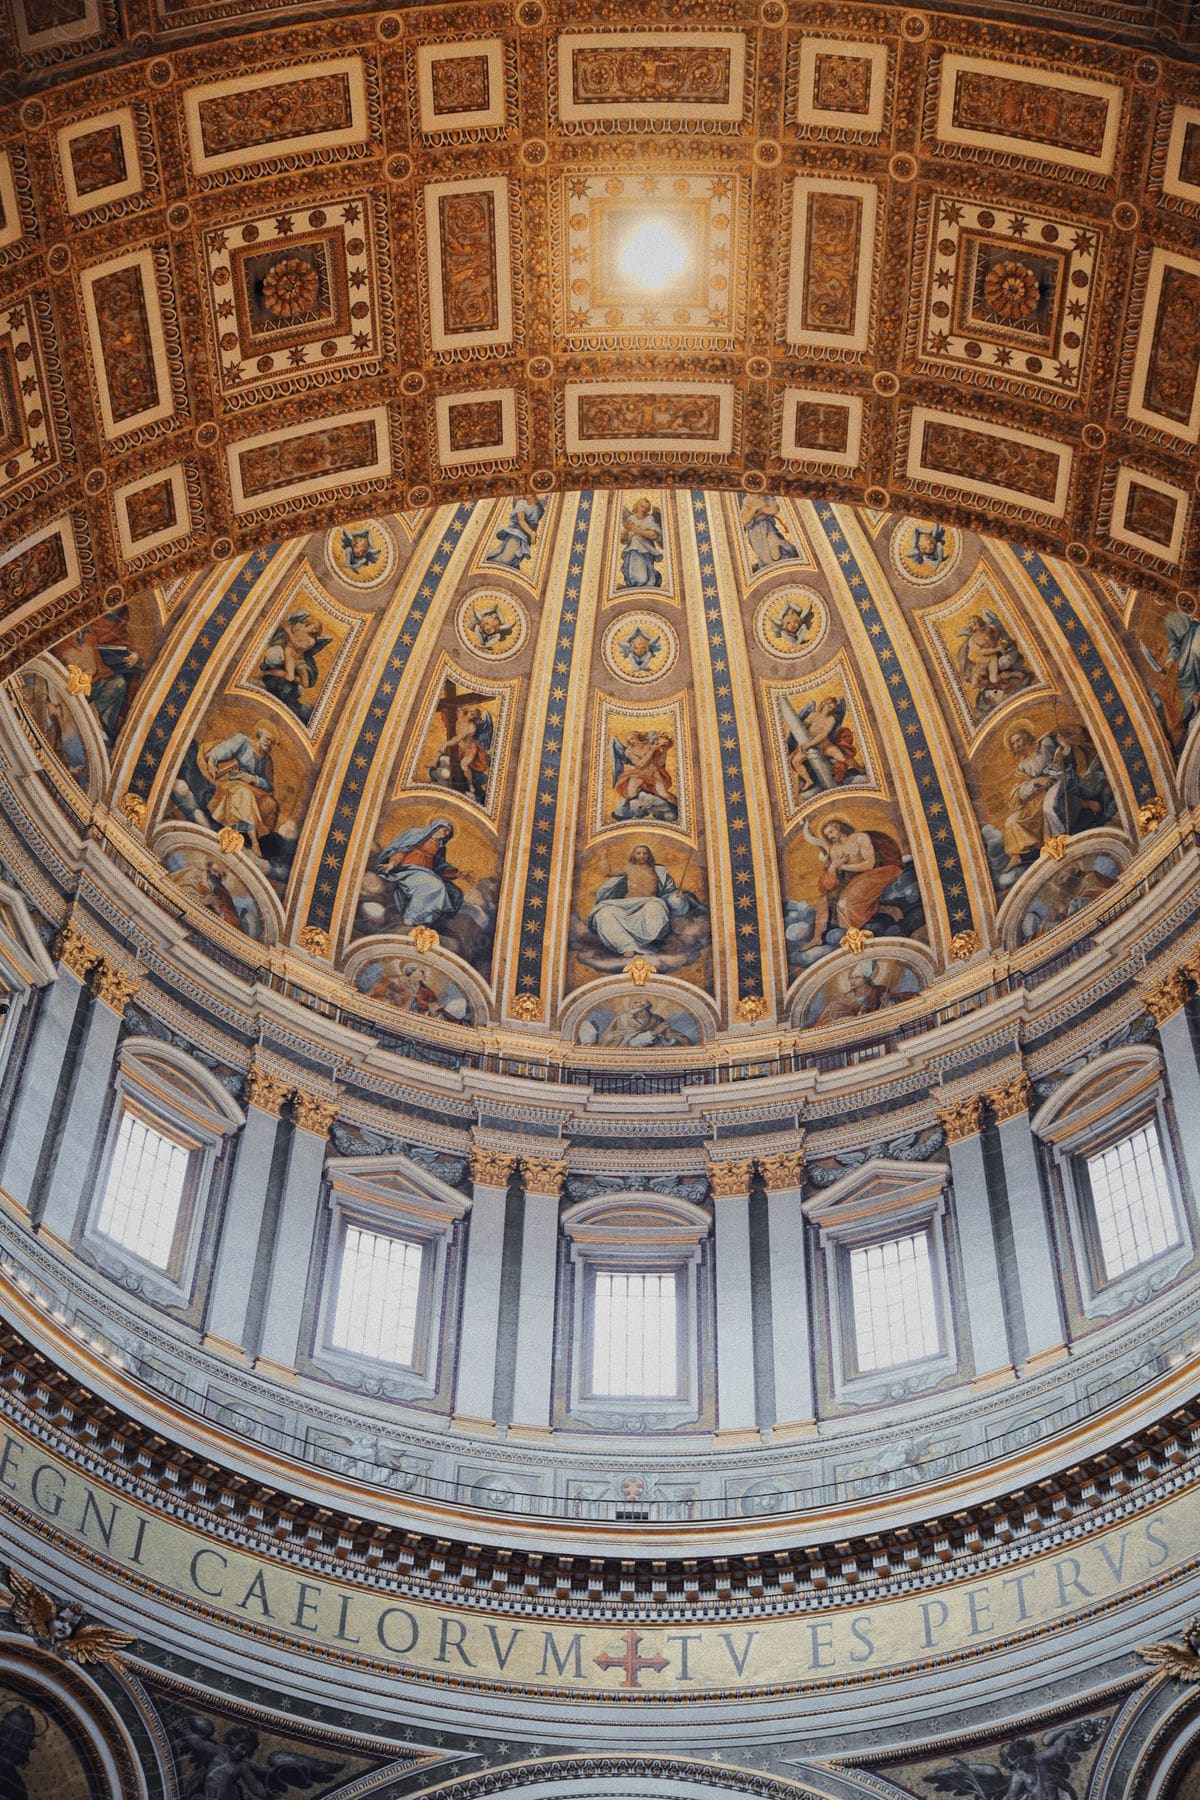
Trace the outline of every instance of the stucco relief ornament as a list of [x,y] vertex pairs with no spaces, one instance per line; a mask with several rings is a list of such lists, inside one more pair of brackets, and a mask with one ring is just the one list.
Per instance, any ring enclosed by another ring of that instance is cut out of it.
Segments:
[[84,1610],[77,1602],[59,1603],[11,1566],[8,1575],[11,1592],[6,1595],[0,1589],[0,1598],[7,1598],[15,1624],[43,1648],[80,1664],[115,1663],[120,1652],[135,1642],[135,1637],[108,1626],[83,1623]]
[[979,1096],[971,1096],[956,1102],[939,1112],[937,1116],[949,1143],[959,1142],[979,1134],[982,1128],[982,1102]]
[[437,947],[440,941],[438,930],[426,925],[417,925],[412,928],[411,937],[415,948],[420,954],[424,955]]
[[872,931],[859,927],[851,926],[844,931],[840,947],[855,956],[862,955],[875,935]]
[[1059,834],[1045,839],[1041,846],[1040,855],[1051,860],[1058,861],[1062,860],[1070,844],[1070,837],[1066,834]]
[[329,934],[325,929],[312,925],[305,925],[299,935],[299,946],[311,955],[323,957],[328,955],[329,947]]
[[92,686],[92,677],[86,670],[76,664],[68,664],[66,679],[67,690],[70,695],[85,698],[90,697]]
[[130,825],[139,829],[144,825],[147,811],[147,805],[144,797],[128,789],[122,796],[118,804],[120,812]]
[[967,929],[954,934],[950,945],[952,961],[968,961],[982,948],[982,941],[979,932],[973,929]]
[[222,852],[226,855],[234,855],[243,848],[246,841],[241,832],[230,826],[223,826],[218,833],[218,844]]
[[739,1023],[754,1024],[768,1016],[771,1007],[762,995],[752,994],[743,996],[738,1000],[735,1010],[735,1016]]
[[1168,809],[1161,797],[1155,796],[1139,807],[1137,818],[1140,835],[1146,836],[1155,830],[1168,817]]
[[513,1017],[527,1023],[536,1022],[542,1019],[542,1004],[539,996],[529,993],[522,993],[515,998],[512,1004],[511,1011]]
[[623,973],[639,988],[644,987],[655,972],[654,966],[644,957],[638,954],[623,968]]
[[1181,1642],[1166,1640],[1139,1647],[1135,1652],[1141,1659],[1171,1678],[1187,1682],[1200,1682],[1200,1616],[1193,1616],[1186,1628]]

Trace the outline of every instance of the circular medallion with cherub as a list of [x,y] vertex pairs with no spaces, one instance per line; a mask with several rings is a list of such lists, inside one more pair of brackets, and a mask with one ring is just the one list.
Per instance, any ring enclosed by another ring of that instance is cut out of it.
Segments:
[[891,535],[889,550],[893,567],[900,576],[910,583],[923,586],[939,582],[950,574],[960,555],[962,540],[958,531],[933,520],[905,517],[898,521]]
[[658,680],[672,668],[678,657],[679,643],[674,628],[658,615],[643,611],[624,613],[607,628],[602,643],[602,654],[607,667],[620,681],[649,682]]
[[331,572],[348,585],[361,590],[372,590],[382,585],[393,572],[396,562],[396,548],[394,539],[386,527],[377,520],[360,520],[332,530],[326,538],[326,558]]
[[761,647],[774,657],[792,658],[806,655],[822,641],[828,628],[828,611],[824,600],[814,589],[807,587],[790,587],[770,593],[757,607],[754,618],[755,635]]
[[520,603],[508,594],[489,590],[472,592],[461,602],[456,615],[456,629],[460,642],[474,656],[494,661],[509,658],[521,649],[528,634],[528,617]]

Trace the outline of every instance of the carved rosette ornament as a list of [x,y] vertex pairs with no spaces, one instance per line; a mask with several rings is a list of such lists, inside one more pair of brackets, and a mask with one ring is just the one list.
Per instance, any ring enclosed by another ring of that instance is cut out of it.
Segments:
[[1032,1096],[1031,1083],[1023,1070],[1002,1085],[988,1091],[987,1098],[997,1123],[1002,1124],[1028,1111]]
[[768,1193],[803,1189],[806,1173],[806,1159],[802,1149],[797,1148],[758,1159],[759,1170]]
[[1179,969],[1143,990],[1145,1005],[1158,1025],[1163,1024],[1187,1004],[1189,996],[1189,986],[1187,977],[1183,970]]
[[978,1096],[971,1096],[954,1103],[936,1114],[950,1144],[968,1139],[979,1134],[982,1128],[982,1099]]
[[84,980],[100,959],[99,947],[73,924],[68,924],[60,931],[55,947],[55,955],[58,962],[79,980]]
[[93,979],[93,990],[95,997],[118,1015],[123,1017],[126,1007],[140,989],[142,980],[107,962],[100,962]]
[[315,1097],[296,1091],[294,1099],[294,1118],[297,1128],[318,1137],[326,1138],[336,1119],[338,1110],[338,1100],[328,1100]]
[[244,1089],[246,1102],[258,1110],[278,1118],[292,1090],[284,1081],[262,1068],[255,1066],[248,1071]]
[[560,1159],[521,1157],[520,1164],[523,1184],[526,1192],[557,1196],[560,1192],[567,1173],[566,1161]]
[[753,1179],[754,1163],[749,1158],[724,1161],[710,1161],[708,1165],[708,1176],[713,1197],[718,1199],[748,1196]]
[[121,797],[119,804],[119,811],[130,825],[138,829],[144,826],[147,810],[147,805],[144,797],[128,789]]
[[982,949],[982,940],[979,932],[974,929],[968,929],[953,934],[950,946],[952,961],[967,961]]
[[1153,832],[1168,817],[1168,810],[1164,801],[1157,795],[1139,807],[1137,819],[1140,836],[1146,836]]
[[511,1155],[486,1149],[478,1146],[473,1146],[470,1155],[470,1171],[473,1183],[477,1185],[503,1189],[507,1189],[516,1165],[516,1159]]

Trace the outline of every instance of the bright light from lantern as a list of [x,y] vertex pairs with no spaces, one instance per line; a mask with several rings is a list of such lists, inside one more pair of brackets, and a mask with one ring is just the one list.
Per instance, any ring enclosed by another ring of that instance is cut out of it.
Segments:
[[690,260],[689,245],[663,218],[646,217],[627,234],[618,251],[617,260],[621,273],[630,283],[649,291],[661,290],[685,274]]

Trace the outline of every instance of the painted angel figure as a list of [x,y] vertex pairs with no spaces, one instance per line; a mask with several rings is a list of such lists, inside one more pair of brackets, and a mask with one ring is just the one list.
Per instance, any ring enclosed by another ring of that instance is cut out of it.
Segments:
[[316,658],[333,640],[324,633],[321,619],[303,608],[288,615],[273,634],[262,657],[259,678],[267,692],[287,706],[304,724],[312,715],[312,703],[305,698],[306,693],[317,685],[319,674]]
[[1024,1736],[1012,1739],[1000,1750],[999,1765],[958,1759],[950,1768],[926,1775],[926,1784],[937,1792],[958,1796],[973,1796],[977,1800],[1080,1800],[1069,1775],[1082,1754],[1103,1734],[1105,1721],[1093,1718],[1052,1727],[1042,1733],[1040,1742]]
[[501,526],[496,533],[497,547],[488,554],[485,560],[498,566],[519,569],[522,562],[531,557],[535,538],[545,510],[544,501],[517,496],[512,503],[507,523]]
[[639,625],[624,639],[619,641],[618,648],[626,657],[639,674],[648,672],[662,648],[662,639],[647,632]]
[[944,527],[939,523],[914,523],[908,547],[908,555],[915,564],[937,569],[947,558]]
[[781,503],[777,497],[769,494],[743,496],[740,509],[740,520],[746,540],[754,559],[753,568],[757,570],[783,561],[798,559],[799,551],[786,535],[783,527]]
[[480,806],[486,805],[492,746],[495,732],[495,721],[492,713],[484,708],[473,706],[458,711],[454,734],[447,737],[435,763],[429,769],[430,780],[446,785],[454,785],[454,770],[455,764],[468,784],[471,795]]
[[977,714],[984,715],[1011,694],[1022,691],[1032,685],[1033,674],[1015,641],[999,617],[989,608],[973,615],[959,633],[961,641],[958,659],[958,667],[964,688]]
[[787,601],[777,616],[769,620],[770,627],[774,635],[789,652],[799,651],[804,645],[813,626],[815,615],[815,607],[811,602],[802,609],[793,601]]
[[659,566],[663,558],[661,516],[647,496],[639,496],[630,506],[623,509],[620,529],[622,582],[628,588],[660,587],[663,580]]
[[184,1714],[172,1734],[173,1745],[190,1762],[192,1779],[185,1791],[185,1800],[275,1800],[293,1788],[303,1790],[332,1782],[346,1765],[289,1749],[269,1751],[261,1763],[257,1761],[259,1734],[247,1725],[233,1724],[220,1739],[212,1721],[197,1714]]
[[473,605],[468,628],[475,634],[480,648],[485,652],[491,652],[501,645],[518,630],[518,625],[515,619],[510,623],[505,622],[497,605],[493,602],[481,612]]
[[617,797],[612,816],[619,819],[653,817],[672,822],[678,820],[678,803],[666,758],[675,741],[666,732],[652,731],[631,731],[624,740],[615,735],[610,740],[613,791]]
[[367,526],[351,530],[343,529],[340,540],[340,547],[345,557],[348,568],[355,573],[373,566],[380,558],[383,551],[373,543],[371,527]]
[[845,699],[832,693],[820,697],[798,710],[786,696],[781,697],[781,710],[788,728],[786,742],[789,764],[796,778],[799,794],[805,794],[818,789],[828,790],[847,783],[852,785],[865,778],[865,771],[851,728],[845,723],[847,709]]

